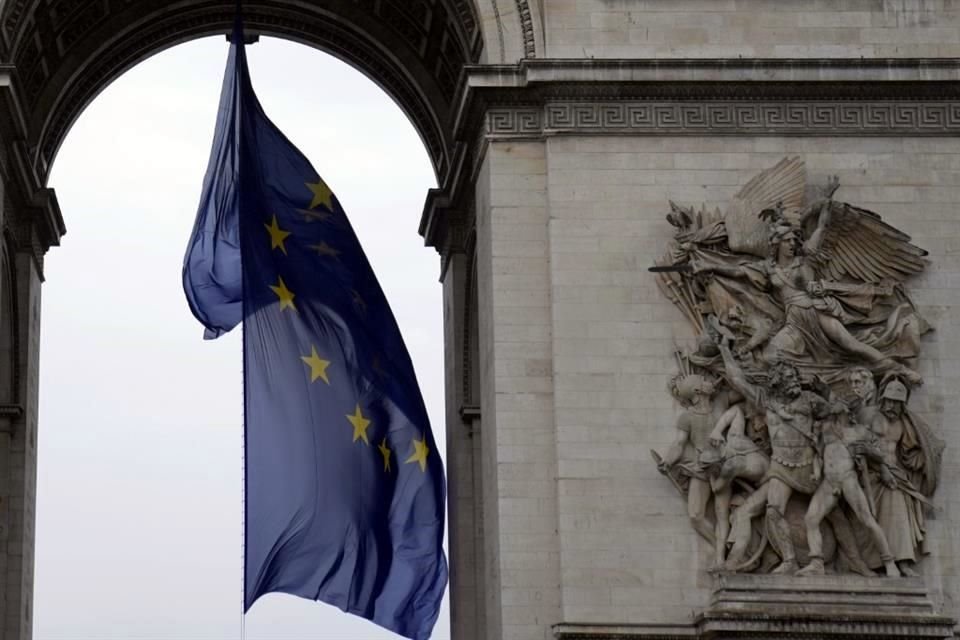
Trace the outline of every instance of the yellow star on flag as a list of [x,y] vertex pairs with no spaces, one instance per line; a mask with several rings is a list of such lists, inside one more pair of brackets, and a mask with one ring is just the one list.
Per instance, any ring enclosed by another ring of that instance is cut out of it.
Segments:
[[391,451],[388,446],[386,438],[385,437],[379,446],[378,444],[378,448],[383,457],[384,461],[384,471],[387,472],[391,471],[391,465],[390,461]]
[[284,255],[287,255],[287,251],[284,244],[286,238],[291,235],[291,232],[285,231],[279,227],[276,215],[274,215],[271,224],[267,225],[267,224],[264,225],[271,237],[271,249],[280,249]]
[[330,384],[326,371],[331,361],[321,359],[318,354],[315,346],[312,346],[312,352],[310,356],[301,356],[301,360],[311,368],[311,383],[321,378],[326,384]]
[[295,295],[286,286],[281,276],[278,285],[271,285],[270,287],[279,298],[281,311],[289,307],[295,311],[296,311],[296,307],[293,302]]
[[305,183],[313,194],[313,198],[309,207],[311,209],[315,209],[318,205],[322,204],[328,209],[333,211],[332,200],[333,194],[329,188],[323,180],[318,178],[318,182],[314,183]]
[[363,416],[359,404],[356,404],[355,414],[346,416],[348,420],[353,426],[354,430],[353,437],[353,442],[355,442],[359,439],[361,439],[369,446],[369,442],[366,431],[369,426],[371,421]]
[[322,242],[318,244],[310,245],[310,248],[317,252],[321,256],[337,258],[340,254],[342,252],[332,247],[325,242]]
[[404,462],[409,463],[418,462],[422,472],[425,472],[427,457],[429,453],[429,449],[425,441],[425,438],[419,440],[414,439],[412,443],[414,447],[414,453]]

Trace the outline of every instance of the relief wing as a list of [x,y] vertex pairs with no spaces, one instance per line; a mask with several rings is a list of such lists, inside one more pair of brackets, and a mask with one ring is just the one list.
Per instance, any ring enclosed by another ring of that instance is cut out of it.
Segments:
[[783,159],[776,165],[763,171],[750,180],[734,197],[725,215],[725,221],[730,249],[735,252],[765,257],[769,251],[769,224],[758,217],[761,211],[781,205],[787,218],[795,223],[799,220],[804,201],[806,182],[805,163],[798,157]]
[[907,278],[923,271],[928,262],[925,258],[928,252],[913,244],[910,236],[885,222],[878,214],[846,203],[832,202],[830,222],[819,251],[813,257],[819,272],[824,277],[837,281],[853,279],[868,283],[875,283],[887,281],[902,282]]

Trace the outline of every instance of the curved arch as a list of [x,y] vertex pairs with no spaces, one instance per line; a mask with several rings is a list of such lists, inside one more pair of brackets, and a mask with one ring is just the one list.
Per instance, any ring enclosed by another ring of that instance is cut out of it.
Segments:
[[[57,151],[72,123],[99,92],[124,71],[158,51],[197,37],[227,33],[232,25],[234,0],[132,0],[125,2],[90,2],[82,0],[18,0],[6,3],[0,21],[0,39],[6,51],[5,59],[14,63],[14,85],[26,115],[24,136],[33,168],[44,183]],[[474,0],[332,0],[320,3],[291,0],[248,0],[243,7],[247,32],[282,37],[322,49],[357,67],[387,92],[406,113],[423,139],[441,184],[451,166],[453,111],[465,64],[478,61],[482,46]]]
[[534,58],[542,54],[544,47],[543,0],[476,0],[484,33],[484,42],[488,44],[484,49],[484,62],[490,64],[511,64],[525,58]]

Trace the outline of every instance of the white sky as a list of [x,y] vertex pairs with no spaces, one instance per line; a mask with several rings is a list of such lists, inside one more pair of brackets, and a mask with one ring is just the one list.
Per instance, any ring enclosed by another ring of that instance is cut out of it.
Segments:
[[[208,343],[183,298],[180,276],[183,255],[196,211],[211,140],[228,43],[222,37],[195,41],[158,54],[119,78],[83,113],[59,153],[49,185],[56,189],[69,232],[61,246],[48,253],[43,301],[35,606],[35,637],[39,640],[121,639],[234,640],[241,635],[241,331]],[[306,155],[337,194],[358,233],[396,315],[415,364],[441,453],[446,450],[443,423],[442,323],[438,257],[416,233],[424,196],[435,180],[424,147],[404,114],[371,80],[336,59],[307,47],[265,38],[248,50],[254,85],[268,115]],[[384,639],[396,636],[329,606],[286,596],[269,596],[257,603],[245,621],[247,639]],[[449,638],[446,606],[433,638]]]

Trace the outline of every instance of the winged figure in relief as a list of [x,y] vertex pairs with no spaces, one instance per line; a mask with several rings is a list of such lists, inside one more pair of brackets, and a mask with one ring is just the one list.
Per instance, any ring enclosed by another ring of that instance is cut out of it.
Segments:
[[691,322],[696,333],[734,342],[741,358],[756,358],[761,366],[784,360],[829,382],[852,364],[863,365],[878,374],[893,373],[916,385],[922,381],[913,368],[921,335],[930,329],[903,288],[904,280],[925,270],[926,252],[912,243],[910,237],[882,220],[876,213],[833,199],[840,182],[834,177],[821,189],[808,187],[804,162],[798,158],[787,158],[751,179],[734,197],[724,212],[695,211],[672,203],[667,219],[676,229],[674,240],[654,268],[660,288]]

